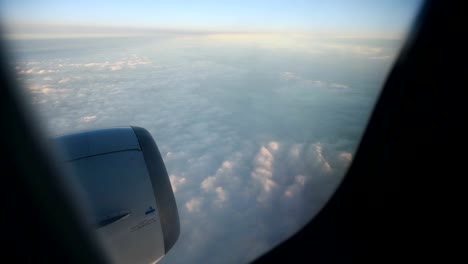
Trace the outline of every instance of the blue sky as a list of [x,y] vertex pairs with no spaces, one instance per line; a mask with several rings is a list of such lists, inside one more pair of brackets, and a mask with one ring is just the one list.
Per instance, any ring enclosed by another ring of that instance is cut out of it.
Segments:
[[217,1],[213,0],[187,1],[174,0],[170,1],[146,0],[122,1],[99,1],[91,0],[71,1],[49,0],[26,0],[24,1],[1,1],[2,18],[8,23],[41,24],[111,26],[153,27],[160,28],[192,30],[243,31],[326,31],[374,34],[385,32],[389,34],[402,34],[415,16],[415,12],[421,4],[423,0],[339,0],[318,1],[312,0],[257,0]]

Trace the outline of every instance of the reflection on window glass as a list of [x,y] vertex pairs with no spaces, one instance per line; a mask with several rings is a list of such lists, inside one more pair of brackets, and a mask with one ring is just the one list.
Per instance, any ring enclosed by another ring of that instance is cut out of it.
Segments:
[[180,214],[181,234],[175,246],[161,262],[168,263],[241,263],[251,261],[293,234],[311,220],[333,193],[351,162],[383,83],[404,41],[421,1],[230,1],[106,1],[2,1],[2,22],[19,82],[23,84],[42,124],[51,136],[63,133],[93,128],[135,125],[148,129],[157,142],[168,171]]

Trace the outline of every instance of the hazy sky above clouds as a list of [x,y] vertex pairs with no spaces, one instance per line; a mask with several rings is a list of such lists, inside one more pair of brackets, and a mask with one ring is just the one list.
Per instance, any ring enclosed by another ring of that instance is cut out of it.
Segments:
[[122,26],[185,30],[192,30],[258,32],[305,32],[318,31],[372,35],[379,35],[400,36],[405,33],[407,26],[414,18],[415,11],[421,4],[423,0],[329,0],[325,1],[307,0],[257,0],[219,1],[215,0],[185,1],[176,0],[170,1],[146,0],[124,1],[117,0],[101,1],[90,0],[76,1],[46,0],[25,0],[23,1],[5,1],[1,3],[2,16],[5,21],[13,23],[34,25],[43,24],[50,26],[55,25]]
[[322,208],[342,179],[353,158],[368,119],[387,75],[398,55],[421,1],[372,1],[368,0],[330,1],[44,1],[3,1],[1,14],[8,34],[15,37],[8,39],[13,67],[41,123],[50,136],[86,129],[134,125],[148,129],[158,145],[167,168],[178,206],[181,224],[181,236],[163,263],[244,263],[252,260],[295,233]]

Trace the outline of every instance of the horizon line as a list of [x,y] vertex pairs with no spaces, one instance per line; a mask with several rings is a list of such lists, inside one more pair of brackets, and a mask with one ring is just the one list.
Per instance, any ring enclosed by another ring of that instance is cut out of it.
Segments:
[[164,34],[171,35],[275,35],[295,35],[338,38],[357,39],[377,39],[400,40],[405,36],[407,32],[382,34],[382,32],[375,32],[351,31],[332,29],[298,30],[272,29],[240,29],[228,28],[224,29],[214,28],[190,28],[180,27],[146,26],[127,25],[129,26],[113,25],[97,25],[79,24],[25,23],[4,23],[1,29],[3,37],[11,39],[48,38],[76,38],[123,37],[141,37]]

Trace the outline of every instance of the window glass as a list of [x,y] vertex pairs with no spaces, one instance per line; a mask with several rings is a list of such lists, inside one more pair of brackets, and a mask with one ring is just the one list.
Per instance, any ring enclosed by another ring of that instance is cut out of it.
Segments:
[[298,231],[322,208],[342,179],[351,162],[384,81],[395,60],[421,4],[419,0],[399,1],[156,1],[4,1],[0,4],[4,37],[14,60],[12,65],[41,123],[50,136],[92,128],[135,125],[148,129],[157,142],[167,168],[178,206],[181,224],[181,234],[177,243],[162,262],[167,263],[241,263],[251,261]]

